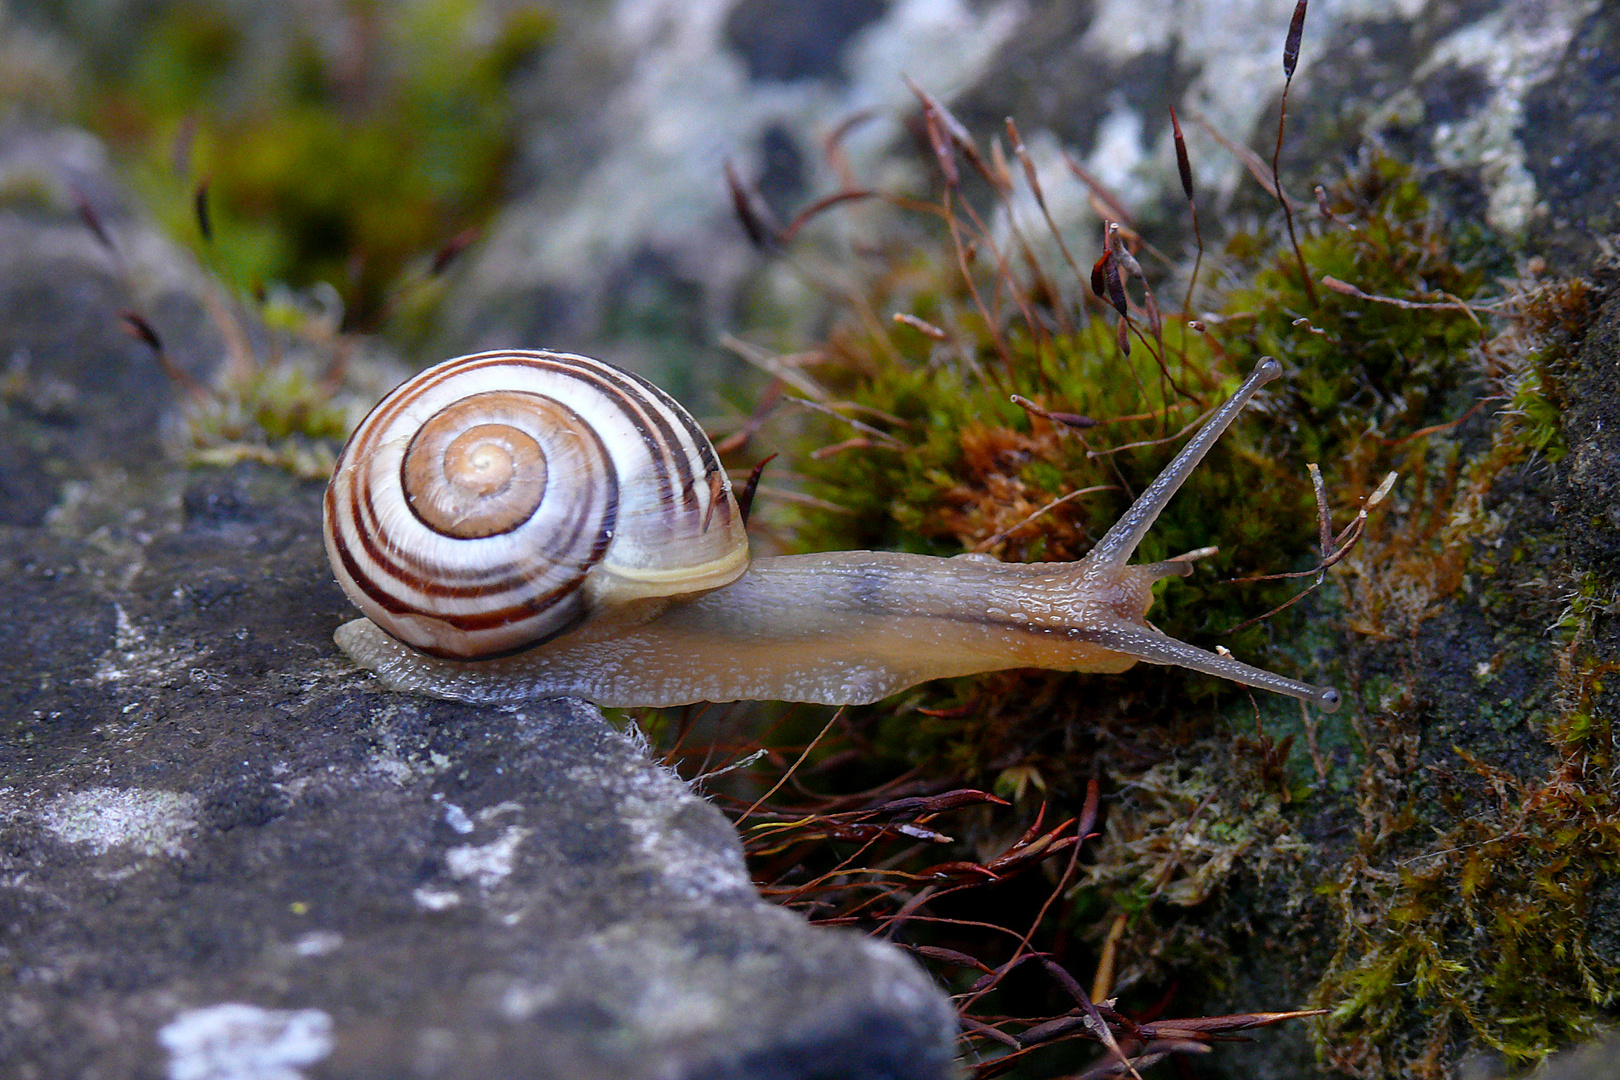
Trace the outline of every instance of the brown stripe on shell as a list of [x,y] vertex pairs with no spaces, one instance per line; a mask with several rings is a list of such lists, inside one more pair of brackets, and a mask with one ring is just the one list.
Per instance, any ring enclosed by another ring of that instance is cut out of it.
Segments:
[[[421,581],[424,563],[410,558],[410,553],[397,545],[379,546],[379,541],[386,538],[370,485],[351,481],[350,521],[354,535],[361,543],[367,556],[390,578],[408,581]],[[460,571],[454,579],[461,584],[452,585],[441,576],[452,573],[449,567],[428,567],[436,576],[433,582],[424,582],[422,590],[429,595],[448,597],[474,597],[505,589],[517,588],[534,577],[526,573],[511,575],[510,564],[501,564],[476,574]],[[604,525],[592,547],[590,563],[597,562],[609,541],[601,533],[610,533],[616,522],[618,484],[616,476],[610,468],[592,478],[603,486],[602,501],[606,509]],[[593,430],[585,428],[600,454],[598,460],[608,461],[605,448]],[[567,540],[571,543],[579,538],[583,517]],[[354,470],[364,477],[364,470]]]
[[540,440],[520,425],[495,419],[491,413],[529,407],[524,398],[546,401],[537,395],[496,394],[485,392],[455,402],[431,416],[415,432],[400,459],[399,482],[410,512],[426,527],[442,535],[465,539],[479,539],[510,533],[530,521],[545,499],[549,467]]
[[[532,621],[549,623],[529,642],[504,651],[519,651],[572,627],[583,615],[583,600],[571,597],[592,567],[606,555],[618,526],[616,461],[637,460],[647,473],[638,480],[653,485],[648,505],[664,507],[666,517],[645,516],[672,535],[702,535],[717,512],[727,526],[734,516],[728,484],[705,434],[678,403],[640,376],[590,358],[564,354],[493,351],[461,358],[428,370],[386,396],[347,441],[339,460],[349,462],[376,450],[421,395],[440,393],[447,380],[474,379],[483,369],[512,365],[578,383],[584,394],[617,411],[614,456],[603,436],[581,421],[604,467],[595,503],[604,504],[605,522],[588,524],[584,515],[558,515],[571,525],[571,535],[558,538],[558,550],[579,552],[577,558],[564,559],[562,579],[511,563],[483,569],[427,566],[380,534],[381,516],[365,468],[341,469],[327,493],[329,536],[335,559],[350,583],[381,613],[427,618],[469,638]],[[503,604],[493,610],[438,612],[435,600],[473,604],[482,599]],[[512,393],[536,395],[573,412],[563,399],[578,401],[570,392],[553,399],[542,389],[510,388]],[[466,657],[464,649],[429,647],[434,655]],[[539,585],[546,591],[524,598],[521,589]],[[369,559],[374,568],[362,574],[360,562]],[[500,392],[499,385],[473,394]],[[519,533],[519,523],[506,532]]]
[[[413,642],[412,647],[444,658],[473,659],[505,655],[535,646],[579,624],[585,613],[579,589],[595,560],[543,594],[524,598],[522,602],[484,611],[459,613],[423,610],[422,604],[410,602],[380,587],[372,575],[361,573],[341,530],[333,530],[333,549],[349,580],[381,609],[396,616],[428,616],[466,636],[517,626],[530,619],[546,615],[549,625],[508,649],[495,652],[468,649],[440,648]],[[448,595],[469,599],[512,591],[510,586],[504,589],[452,589],[418,579],[410,583],[419,595]],[[366,536],[358,535],[363,545],[370,546]],[[521,585],[529,579],[515,578]]]
[[[615,369],[617,374],[623,377],[637,390],[658,402],[662,409],[650,410],[659,428],[659,445],[674,461],[680,476],[679,490],[680,500],[688,515],[696,515],[700,509],[691,462],[673,426],[669,425],[668,418],[674,416],[686,430],[688,438],[700,446],[707,445],[708,439],[699,431],[695,439],[685,411],[663,390],[644,378],[633,373]],[[626,394],[627,399],[635,399],[634,391]],[[676,503],[672,497],[666,503],[672,507]]]
[[[352,530],[367,558],[383,571],[384,580],[403,583],[422,596],[445,599],[476,599],[508,592],[519,592],[537,579],[535,574],[521,570],[523,564],[507,563],[493,566],[477,574],[463,572],[450,579],[451,568],[430,566],[419,561],[402,561],[394,555],[408,556],[407,552],[397,547],[381,548],[377,543],[380,532],[369,490],[361,491],[359,485],[354,485],[354,498],[364,500],[364,512],[373,528]],[[556,550],[573,550],[586,528],[595,528],[596,533],[588,557],[579,561],[583,573],[598,562],[610,543],[617,500],[609,498],[603,528],[596,528],[584,514],[576,518],[574,530]],[[609,496],[617,495],[617,480],[609,474],[602,478],[610,487]],[[370,574],[362,583],[354,567],[350,575],[364,586],[373,585]],[[434,576],[425,576],[424,569]]]
[[[505,363],[517,363],[578,378],[589,371],[588,381],[617,405],[631,422],[644,443],[666,506],[680,506],[701,528],[710,511],[699,503],[697,478],[693,472],[689,449],[695,449],[705,474],[721,470],[707,436],[684,409],[670,395],[640,375],[592,358],[560,355],[492,352],[466,358],[471,363],[457,365],[453,374]],[[670,419],[677,421],[687,437],[683,443]],[[646,408],[642,403],[648,397],[661,408]],[[726,517],[730,520],[730,500],[724,500]]]
[[447,660],[472,661],[496,660],[529,651],[537,646],[561,636],[582,624],[589,614],[582,602],[573,601],[573,610],[567,612],[561,604],[552,607],[547,614],[566,613],[566,619],[533,639],[527,639],[510,647],[495,651],[482,651],[475,655],[468,655],[449,649],[442,649],[429,646],[411,646],[418,651]]
[[[692,424],[682,408],[662,390],[633,373],[591,358],[559,354],[498,351],[472,355],[417,385],[424,390],[468,372],[514,364],[554,373],[591,385],[605,400],[616,406],[642,441],[662,505],[670,507],[684,506],[688,516],[695,519],[702,508],[697,505],[691,461],[668,418],[675,417],[700,449],[700,457],[707,457],[708,439]],[[643,403],[649,395],[661,408],[649,408]],[[394,410],[402,403],[390,403]]]
[[[582,573],[563,582],[547,593],[529,600],[521,605],[484,612],[459,615],[432,613],[431,617],[463,633],[470,634],[509,627],[524,620],[512,617],[513,611],[525,611],[530,618],[540,615],[564,616],[562,621],[506,650],[472,655],[462,651],[412,643],[413,648],[447,659],[491,659],[523,651],[559,635],[578,625],[586,615],[578,590],[586,575]],[[422,616],[420,608],[399,601],[391,594],[377,590],[369,576],[361,575],[341,537],[336,537],[335,550],[351,581],[382,609],[396,615]]]
[[[634,372],[621,371],[661,404],[682,425],[689,445],[697,452],[703,475],[709,479],[710,502],[701,508],[702,513],[697,532],[707,532],[716,509],[721,512],[726,526],[732,522],[732,501],[724,496],[729,490],[729,480],[713,450],[712,442],[686,410],[660,387]],[[683,483],[689,515],[698,512],[697,480],[691,471],[689,460],[683,460]],[[686,446],[673,437],[675,432],[669,431],[672,446]]]
[[[421,605],[410,603],[409,596],[443,599],[472,600],[518,592],[534,584],[537,575],[518,564],[507,563],[476,573],[454,572],[448,567],[427,566],[396,545],[383,543],[386,539],[370,485],[354,481],[354,474],[365,477],[365,470],[357,469],[346,480],[349,497],[349,515],[333,512],[334,538],[349,578],[380,607],[396,614],[421,613]],[[587,528],[595,532],[589,548],[577,562],[581,570],[564,580],[576,586],[590,566],[598,562],[608,546],[616,508],[617,480],[610,469],[594,477],[601,485],[606,519],[601,528],[585,514],[574,518],[574,530],[560,541],[555,550],[585,550],[579,541]],[[365,574],[349,548],[355,540],[376,569]],[[433,616],[451,623],[462,616],[432,611]],[[604,461],[606,452],[593,432],[589,433]],[[336,505],[335,487],[328,492],[329,505]],[[410,591],[403,593],[386,588],[391,583]],[[535,605],[529,602],[520,606],[531,610]]]
[[[592,381],[620,410],[631,422],[646,448],[660,492],[660,505],[673,509],[682,505],[689,516],[695,516],[699,509],[692,495],[693,476],[690,461],[686,454],[675,452],[681,449],[675,430],[668,422],[669,415],[682,416],[680,407],[658,388],[630,373],[596,361],[600,368]],[[580,364],[550,362],[542,366],[579,378]],[[647,390],[663,409],[644,407],[642,392]]]

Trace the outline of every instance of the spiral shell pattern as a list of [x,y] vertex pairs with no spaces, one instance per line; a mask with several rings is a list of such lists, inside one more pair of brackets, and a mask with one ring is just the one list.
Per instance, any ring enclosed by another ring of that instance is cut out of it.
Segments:
[[702,593],[734,580],[748,565],[743,521],[711,444],[691,416],[664,392],[632,373],[586,357],[548,352],[498,351],[445,360],[396,388],[360,423],[341,453],[325,499],[325,540],[334,571],[349,598],[390,635],[422,651],[447,658],[470,659],[507,655],[557,635],[604,608],[653,598]]

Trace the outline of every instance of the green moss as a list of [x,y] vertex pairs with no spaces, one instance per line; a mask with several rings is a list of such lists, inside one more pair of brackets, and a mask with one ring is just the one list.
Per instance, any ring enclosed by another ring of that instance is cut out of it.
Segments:
[[1227,766],[1231,747],[1207,743],[1200,747],[1206,764],[1189,767],[1179,763],[1164,763],[1142,772],[1114,777],[1122,793],[1086,873],[1085,886],[1099,891],[1113,906],[1132,913],[1145,912],[1156,903],[1189,909],[1205,903],[1221,887],[1237,859],[1250,860],[1251,868],[1261,874],[1271,871],[1275,860],[1290,862],[1305,848],[1282,812],[1287,798],[1274,791],[1232,784],[1236,778]]
[[261,321],[250,329],[237,309],[212,289],[205,294],[211,316],[225,344],[224,357],[207,384],[183,381],[184,394],[177,410],[166,418],[164,436],[168,452],[191,465],[228,465],[247,460],[272,465],[309,480],[329,477],[339,446],[375,400],[378,386],[357,386],[349,365],[359,343],[337,330],[330,289],[298,294],[279,288],[262,299],[255,310]]
[[300,368],[282,364],[276,367],[255,367],[225,379],[215,392],[198,395],[182,409],[183,433],[178,455],[191,464],[226,465],[249,459],[283,468],[298,476],[316,480],[329,476],[335,460],[335,450],[355,423],[352,415],[333,401],[332,392]]
[[[1006,560],[1071,559],[1083,554],[1166,462],[1203,411],[1226,395],[1263,354],[1283,358],[1288,377],[1267,393],[1274,404],[1242,418],[1180,492],[1142,544],[1139,560],[1152,561],[1213,544],[1222,550],[1191,579],[1165,585],[1153,617],[1172,634],[1205,640],[1281,603],[1300,588],[1298,581],[1223,585],[1222,579],[1305,569],[1317,558],[1314,502],[1305,463],[1321,462],[1341,525],[1387,469],[1422,469],[1427,443],[1386,446],[1375,433],[1403,434],[1452,418],[1475,368],[1468,353],[1484,332],[1461,304],[1477,294],[1483,275],[1452,258],[1416,183],[1396,164],[1379,158],[1337,187],[1331,199],[1339,223],[1304,237],[1303,248],[1313,272],[1350,281],[1366,293],[1456,306],[1408,308],[1320,289],[1313,308],[1302,291],[1293,254],[1273,231],[1235,236],[1206,279],[1223,281],[1223,301],[1200,334],[1173,317],[1121,355],[1110,311],[1055,333],[1043,327],[1077,319],[1049,309],[1036,330],[1021,320],[1036,293],[997,269],[974,283],[980,297],[1002,294],[1005,319],[984,319],[964,282],[894,275],[903,285],[871,302],[874,311],[908,310],[947,329],[947,345],[905,326],[878,327],[872,319],[845,330],[830,343],[835,363],[823,372],[837,395],[890,420],[884,429],[893,442],[860,444],[806,463],[809,493],[849,513],[803,512],[797,534],[806,549],[864,546],[951,554],[985,544]],[[1270,637],[1295,638],[1306,626],[1292,614],[1217,641],[1242,655],[1258,655]],[[1012,393],[1101,423],[1078,432],[1032,417],[1008,400]],[[1072,491],[1104,488],[1040,515],[1040,509]],[[844,442],[853,431],[825,425],[817,434],[830,445]]]
[[[1553,746],[1552,767],[1545,776],[1516,777],[1460,747],[1452,748],[1466,769],[1446,779],[1455,785],[1447,813],[1424,812],[1375,837],[1363,835],[1362,850],[1329,890],[1344,913],[1346,933],[1315,1000],[1333,1009],[1322,1047],[1338,1064],[1363,1069],[1374,1061],[1410,1069],[1412,1075],[1440,1075],[1439,1056],[1431,1051],[1467,1033],[1521,1064],[1595,1032],[1616,995],[1615,958],[1596,955],[1588,943],[1594,888],[1620,871],[1620,804],[1608,779],[1613,743],[1607,722],[1591,723],[1591,694],[1600,692],[1588,658],[1577,700],[1555,722],[1538,725]],[[1422,853],[1400,861],[1398,874],[1385,873],[1390,851],[1413,843]]]
[[[134,160],[148,201],[164,213],[174,233],[207,248],[209,260],[240,290],[279,280],[301,287],[325,280],[340,289],[354,325],[373,324],[406,265],[485,219],[495,206],[513,138],[506,81],[549,34],[549,21],[529,8],[508,14],[490,40],[482,40],[481,9],[466,0],[423,0],[392,8],[384,19],[361,3],[351,6],[348,48],[332,51],[307,33],[265,43],[208,5],[179,4],[158,9],[147,26],[131,29],[132,53],[96,68],[103,80],[85,96],[86,120]],[[218,244],[204,245],[193,220],[190,187],[199,177],[208,183]]]
[[[1363,1074],[1441,1076],[1460,1044],[1482,1042],[1513,1063],[1528,1063],[1597,1030],[1611,1013],[1620,984],[1620,958],[1593,945],[1595,899],[1620,870],[1620,789],[1614,781],[1613,702],[1603,685],[1613,657],[1597,646],[1598,619],[1620,591],[1595,571],[1560,563],[1558,537],[1527,533],[1504,545],[1475,545],[1466,571],[1482,620],[1468,624],[1467,635],[1491,641],[1496,654],[1475,670],[1473,694],[1447,693],[1431,679],[1444,668],[1421,665],[1394,680],[1369,713],[1379,731],[1369,748],[1400,746],[1403,758],[1367,754],[1356,789],[1366,824],[1330,893],[1345,931],[1314,1000],[1334,1010],[1319,1044],[1330,1061]],[[1505,384],[1546,403],[1548,411],[1525,410],[1519,392],[1494,419],[1491,446],[1472,461],[1445,512],[1468,525],[1462,535],[1489,536],[1488,515],[1475,513],[1468,485],[1541,447],[1554,458],[1561,375],[1571,362],[1578,333],[1571,311],[1590,310],[1590,290],[1578,284],[1531,289],[1522,299],[1520,319],[1486,350]],[[1413,627],[1420,656],[1445,646],[1434,629]],[[1501,664],[1515,668],[1509,694],[1492,694]]]
[[[1580,283],[1522,282],[1486,299],[1481,260],[1497,250],[1475,236],[1459,249],[1406,168],[1374,157],[1328,192],[1332,218],[1303,230],[1300,250],[1317,284],[1314,303],[1300,281],[1298,259],[1275,228],[1239,234],[1205,262],[1203,331],[1170,317],[1120,354],[1111,311],[1081,319],[980,252],[970,290],[949,240],[882,279],[864,311],[906,311],[944,330],[943,338],[865,316],[833,335],[821,377],[877,436],[829,423],[814,430],[827,452],[804,465],[810,493],[849,512],[803,511],[799,535],[806,549],[871,546],[949,554],[984,546],[1003,559],[1072,559],[1082,554],[1170,457],[1188,427],[1264,354],[1281,358],[1287,374],[1234,426],[1165,512],[1141,548],[1141,562],[1216,543],[1222,551],[1192,578],[1165,586],[1150,617],[1169,633],[1347,689],[1350,706],[1336,717],[1303,716],[1295,704],[1160,668],[1111,678],[1006,673],[917,689],[869,714],[867,751],[939,775],[978,780],[1019,801],[1076,798],[1081,778],[1111,768],[1121,795],[1087,884],[1071,896],[1073,917],[1095,927],[1126,914],[1139,979],[1179,963],[1221,969],[1220,938],[1167,909],[1167,889],[1195,904],[1216,892],[1235,861],[1270,864],[1278,909],[1331,904],[1340,935],[1314,1000],[1332,1012],[1318,1043],[1330,1062],[1366,1076],[1439,1075],[1469,1042],[1526,1062],[1588,1031],[1613,1000],[1616,971],[1585,940],[1593,888],[1620,872],[1620,826],[1599,662],[1581,645],[1612,595],[1590,580],[1556,613],[1525,612],[1526,589],[1547,588],[1543,540],[1505,532],[1494,489],[1528,462],[1562,458],[1561,417],[1576,328],[1592,315],[1592,291]],[[1390,470],[1401,480],[1321,594],[1237,635],[1220,633],[1285,601],[1304,581],[1231,583],[1230,578],[1309,569],[1320,557],[1307,461],[1321,464],[1337,531]],[[1293,823],[1312,815],[1361,823],[1347,851],[1312,853],[1340,875],[1326,884],[1295,877],[1306,845]],[[1499,650],[1453,687],[1452,636]],[[1010,404],[1012,393],[1101,423],[1073,431]],[[1165,876],[1165,855],[1194,828],[1201,857]],[[1238,747],[1228,768],[1207,769],[1211,730]],[[1041,513],[1068,492],[1106,487]],[[1130,723],[1132,755],[1112,750]],[[1520,673],[1495,691],[1501,663]],[[1563,645],[1540,635],[1551,622]]]

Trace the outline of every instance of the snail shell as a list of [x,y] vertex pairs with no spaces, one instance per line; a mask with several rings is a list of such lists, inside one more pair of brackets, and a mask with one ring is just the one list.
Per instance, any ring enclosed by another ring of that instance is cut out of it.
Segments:
[[343,590],[368,618],[400,641],[433,656],[464,659],[497,656],[533,646],[577,626],[592,610],[703,592],[732,582],[747,568],[747,540],[741,514],[709,441],[690,415],[659,388],[633,374],[585,356],[500,350],[440,363],[395,389],[362,421],[341,452],[325,500],[325,538],[330,559]]

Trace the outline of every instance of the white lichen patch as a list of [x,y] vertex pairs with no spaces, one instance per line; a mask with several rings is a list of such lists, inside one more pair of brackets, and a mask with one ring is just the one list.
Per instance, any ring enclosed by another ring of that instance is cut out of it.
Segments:
[[98,855],[117,850],[139,855],[178,858],[184,856],[183,838],[196,829],[199,800],[193,795],[160,789],[96,787],[60,795],[46,803],[36,816],[39,824],[63,842],[86,845]]
[[[1282,48],[1296,0],[1225,0],[1188,3],[1183,0],[1102,0],[1080,46],[1084,51],[1120,65],[1139,55],[1175,50],[1177,65],[1196,74],[1178,107],[1188,134],[1191,161],[1199,189],[1228,195],[1245,176],[1242,165],[1192,126],[1191,117],[1200,116],[1225,137],[1241,143],[1260,125],[1283,83]],[[1132,141],[1118,112],[1126,106],[1118,104],[1084,163],[1093,174],[1106,177],[1110,190],[1128,206],[1145,205],[1155,194],[1176,186],[1173,143],[1167,114],[1138,118],[1140,139]],[[1295,93],[1308,92],[1309,70],[1322,45],[1340,25],[1360,20],[1410,17],[1422,0],[1320,0],[1310,6]]]
[[367,764],[373,774],[380,777],[397,786],[404,786],[416,778],[416,770],[407,762],[391,753],[387,752],[373,756]]
[[[806,145],[813,145],[850,116],[871,109],[870,120],[849,133],[842,146],[859,174],[869,176],[904,132],[901,120],[917,101],[901,77],[902,72],[946,101],[981,77],[1001,44],[1015,31],[1024,5],[1013,0],[976,4],[963,0],[898,0],[848,45],[845,81],[806,79],[751,81],[744,59],[726,45],[726,21],[734,6],[732,0],[619,0],[602,19],[603,47],[633,60],[625,78],[595,110],[602,127],[619,133],[617,144],[565,193],[551,193],[508,211],[471,271],[494,292],[513,281],[571,281],[581,265],[616,263],[650,242],[662,250],[678,250],[678,242],[725,222],[732,235],[730,199],[720,179],[725,159],[742,156],[761,133],[778,126],[800,133]],[[742,272],[739,253],[705,246],[707,265],[690,267],[707,278]]]
[[740,980],[746,986],[758,972],[750,970],[750,960],[759,958],[769,965],[780,961],[745,955],[727,956],[704,952],[697,944],[671,933],[668,927],[641,927],[619,924],[583,939],[580,950],[602,974],[603,993],[596,1003],[616,1015],[623,1027],[651,1043],[674,1043],[711,1037],[726,1027],[739,1002],[727,992]]
[[1455,123],[1437,125],[1433,140],[1437,161],[1451,167],[1479,166],[1488,189],[1487,221],[1495,228],[1515,234],[1527,227],[1538,200],[1537,185],[1526,163],[1526,150],[1519,136],[1526,122],[1523,105],[1527,90],[1552,75],[1581,22],[1598,7],[1598,0],[1540,0],[1533,4],[1515,2],[1442,40],[1416,74],[1419,79],[1448,65],[1479,71],[1491,88],[1483,104],[1470,116]]
[[[661,770],[647,770],[616,782],[624,784],[615,810],[634,840],[645,869],[659,875],[661,887],[683,897],[693,899],[741,898],[755,895],[739,844],[718,846],[696,829],[698,824],[685,815],[703,811],[703,801],[691,793],[677,775]],[[568,770],[569,781],[578,784],[602,784],[602,779],[591,767],[583,766]]]
[[740,845],[733,850],[718,850],[713,843],[694,833],[690,824],[674,818],[673,807],[661,799],[646,801],[628,795],[622,802],[620,812],[650,866],[660,871],[663,886],[684,897],[695,900],[736,899],[753,896],[753,886],[742,857]]
[[[1283,86],[1282,46],[1296,0],[1225,0],[1188,3],[1183,0],[1102,0],[1080,46],[1085,51],[1120,64],[1138,55],[1175,49],[1178,66],[1195,73],[1179,105],[1198,189],[1228,196],[1245,178],[1245,169],[1231,154],[1218,150],[1192,120],[1200,118],[1227,138],[1241,142],[1275,122],[1275,96]],[[1415,83],[1447,65],[1480,71],[1490,87],[1485,99],[1468,118],[1436,128],[1433,148],[1443,165],[1480,168],[1489,190],[1488,219],[1494,227],[1515,232],[1526,224],[1538,197],[1518,135],[1524,121],[1522,103],[1526,89],[1549,75],[1581,22],[1599,7],[1599,0],[1510,0],[1440,41],[1412,74]],[[1083,164],[1128,206],[1144,205],[1160,192],[1177,197],[1173,142],[1167,116],[1140,117],[1135,139],[1121,114],[1129,108],[1118,101]],[[1310,5],[1289,112],[1300,115],[1332,105],[1311,100],[1312,66],[1327,60],[1342,64],[1346,57],[1323,57],[1324,44],[1357,23],[1417,19],[1433,0],[1321,0]],[[1392,122],[1421,123],[1423,104],[1414,88],[1396,93],[1366,120],[1370,131]],[[1361,41],[1351,46],[1351,60],[1370,45]],[[1075,224],[1059,214],[1060,226]]]
[[179,649],[152,642],[130,618],[121,605],[115,604],[115,636],[113,646],[100,657],[90,681],[97,684],[138,681],[155,675],[165,677],[175,672],[186,671],[189,677],[206,653],[190,649]]
[[344,940],[341,934],[334,931],[313,931],[298,938],[292,945],[292,951],[295,955],[306,958],[324,956],[335,952],[342,947]]
[[241,1003],[223,1003],[181,1013],[158,1032],[158,1040],[169,1055],[168,1080],[301,1080],[306,1075],[302,1068],[322,1061],[333,1049],[331,1016],[321,1010],[272,1010]]
[[561,999],[561,994],[555,986],[547,984],[514,983],[503,990],[498,1001],[498,1008],[505,1018],[512,1021],[521,1021],[557,1004]]
[[472,833],[476,827],[473,821],[460,806],[449,802],[443,802],[443,818],[447,826],[460,835],[467,835]]
[[425,910],[437,912],[448,910],[457,906],[463,901],[460,894],[452,890],[431,888],[423,886],[414,890],[412,896],[416,903]]
[[467,845],[451,848],[445,852],[445,868],[452,877],[473,882],[483,889],[493,888],[513,872],[518,847],[532,831],[522,826],[508,825],[496,840],[482,845]]
[[335,955],[343,949],[346,943],[342,934],[336,931],[322,929],[307,932],[289,940],[280,940],[266,944],[265,952],[266,961],[276,969],[285,970]]

